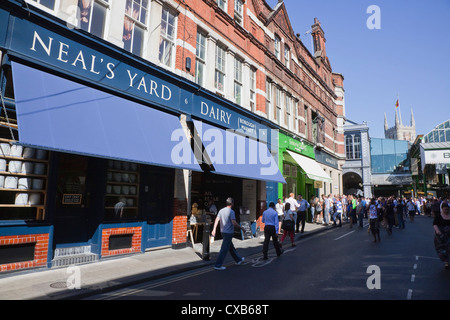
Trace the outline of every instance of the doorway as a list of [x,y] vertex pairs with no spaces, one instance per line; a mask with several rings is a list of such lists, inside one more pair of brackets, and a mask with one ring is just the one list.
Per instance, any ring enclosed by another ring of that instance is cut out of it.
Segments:
[[92,215],[90,202],[92,181],[90,181],[89,168],[89,158],[70,154],[61,153],[58,157],[55,206],[54,240],[56,246],[61,245],[81,245],[85,244],[91,239],[94,228],[91,225],[95,220]]
[[145,249],[168,245],[172,244],[173,209],[174,187],[174,169],[159,168],[155,172],[155,168],[149,167],[143,168],[141,176],[141,214],[143,218],[147,222],[144,226],[143,231],[143,245]]

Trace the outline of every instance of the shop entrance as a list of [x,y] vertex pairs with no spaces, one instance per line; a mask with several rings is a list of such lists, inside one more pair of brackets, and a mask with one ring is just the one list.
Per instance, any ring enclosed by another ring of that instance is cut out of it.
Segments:
[[91,194],[91,190],[93,183],[90,178],[97,176],[94,174],[89,174],[90,166],[89,158],[70,154],[61,154],[57,156],[58,169],[56,185],[57,183],[55,210],[54,237],[55,245],[81,245],[86,244],[92,237],[97,219],[92,215]]
[[142,235],[143,239],[143,245],[145,249],[155,247],[163,246],[172,244],[173,209],[174,169],[158,168],[156,172],[150,168],[145,168],[142,173],[141,194],[141,210],[143,217],[147,222],[144,226]]

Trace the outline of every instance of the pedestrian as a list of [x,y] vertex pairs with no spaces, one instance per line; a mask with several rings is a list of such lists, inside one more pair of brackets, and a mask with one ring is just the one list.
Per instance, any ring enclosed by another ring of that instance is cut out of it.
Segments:
[[214,225],[211,235],[215,237],[217,227],[220,223],[220,228],[223,240],[222,243],[221,248],[214,267],[217,270],[224,270],[227,268],[222,265],[228,251],[239,266],[244,260],[244,257],[240,257],[237,252],[232,242],[235,227],[245,231],[236,221],[235,213],[232,208],[234,204],[234,200],[231,198],[226,199],[226,207],[221,209],[218,213]]
[[321,198],[316,197],[317,200],[316,205],[315,211],[316,213],[316,223],[318,224],[322,224],[323,222],[323,202],[319,199]]
[[443,205],[440,213],[435,215],[433,223],[433,227],[435,232],[434,243],[436,251],[439,257],[444,264],[446,269],[450,269],[450,215],[450,209],[447,203]]
[[[306,221],[306,216],[307,210],[310,206],[309,202],[303,198],[301,194],[300,195],[299,193],[297,202],[298,202],[297,216],[296,225],[296,233],[301,232],[303,234]],[[299,228],[301,222],[301,231]]]
[[413,199],[410,198],[407,203],[406,205],[410,219],[411,222],[414,222],[414,217],[416,213],[417,208],[416,207],[415,203],[414,203]]
[[395,214],[394,209],[395,207],[392,199],[390,198],[389,198],[386,205],[385,218],[386,216],[387,229],[388,235],[392,235],[392,229],[395,222]]
[[290,203],[286,203],[285,206],[285,210],[283,220],[283,234],[280,240],[280,247],[281,247],[284,240],[287,235],[289,234],[291,241],[291,246],[295,246],[294,240],[294,236],[295,220],[294,215],[291,209],[290,208]]
[[313,195],[310,200],[310,205],[311,217],[311,221],[313,224],[316,220],[315,217],[315,211],[317,200],[316,200],[317,198]]
[[399,197],[397,201],[397,211],[398,223],[398,227],[399,229],[403,229],[405,228],[404,213],[404,204],[403,200]]
[[356,214],[359,221],[359,228],[363,228],[363,220],[364,214],[363,209],[363,205],[361,197],[361,195],[357,201]]
[[369,218],[370,230],[374,238],[373,242],[377,242],[377,237],[379,243],[381,240],[380,236],[379,223],[378,210],[375,198],[374,197],[371,201],[369,208]]
[[291,209],[294,214],[294,212],[296,213],[299,206],[297,201],[294,197],[294,193],[290,193],[289,197],[290,198],[286,199],[285,204],[288,203],[290,204],[290,209]]
[[325,225],[329,225],[329,214],[331,205],[331,201],[326,195],[322,195],[324,206],[323,216],[324,218],[324,223]]
[[334,224],[336,227],[336,219],[339,219],[339,227],[342,227],[342,204],[339,197],[336,197],[336,210],[333,216]]
[[278,201],[275,207],[276,212],[277,210],[279,221],[279,228],[278,228],[280,235],[281,233],[282,224],[284,213],[284,205],[281,199],[278,199]]
[[275,210],[275,204],[271,201],[268,209],[263,212],[262,221],[265,225],[264,226],[264,235],[265,237],[263,245],[263,259],[266,260],[268,259],[268,250],[270,239],[272,238],[275,249],[278,257],[283,253],[278,242],[278,226],[279,228],[278,214]]

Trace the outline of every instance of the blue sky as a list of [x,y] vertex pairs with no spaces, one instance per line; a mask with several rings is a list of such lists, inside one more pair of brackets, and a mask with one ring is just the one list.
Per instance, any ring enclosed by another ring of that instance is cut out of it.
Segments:
[[[304,33],[310,30],[316,16],[319,20],[325,33],[327,54],[329,58],[334,72],[343,73],[345,80],[344,85],[346,93],[346,117],[355,122],[368,122],[371,137],[384,138],[384,112],[388,118],[389,127],[394,126],[395,106],[398,94],[403,123],[410,125],[411,107],[415,117],[417,134],[426,134],[439,124],[450,118],[450,0],[434,0],[430,1],[416,0],[316,0],[312,1],[296,0],[284,0],[295,33],[300,33],[302,41],[311,49],[310,36]],[[371,4],[380,7],[381,29],[370,30],[365,22],[372,16],[366,10]],[[267,0],[268,4],[274,7],[278,0]]]

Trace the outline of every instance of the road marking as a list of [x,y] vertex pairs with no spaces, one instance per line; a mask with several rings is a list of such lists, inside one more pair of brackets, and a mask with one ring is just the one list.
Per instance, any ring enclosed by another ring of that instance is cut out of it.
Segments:
[[413,290],[411,289],[409,289],[407,295],[407,300],[411,300]]
[[412,274],[411,277],[411,282],[414,282],[415,280],[415,274]]
[[341,236],[333,240],[338,240],[351,234],[355,232],[356,231],[350,231],[352,232],[348,232],[348,233]]

